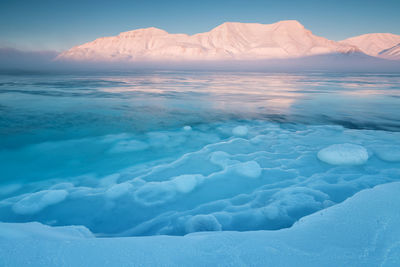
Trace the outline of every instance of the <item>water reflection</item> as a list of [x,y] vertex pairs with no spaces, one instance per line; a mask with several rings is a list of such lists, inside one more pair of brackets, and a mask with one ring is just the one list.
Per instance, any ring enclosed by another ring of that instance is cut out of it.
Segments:
[[9,143],[10,136],[16,137],[21,134],[21,140],[26,140],[27,136],[40,138],[44,131],[47,137],[63,136],[66,131],[75,136],[101,135],[110,133],[143,131],[233,119],[260,119],[312,124],[340,124],[347,127],[379,129],[400,131],[400,74],[353,74],[331,73],[236,73],[178,72],[148,72],[150,73],[79,74],[57,75],[51,74],[16,76],[0,75],[0,136]]

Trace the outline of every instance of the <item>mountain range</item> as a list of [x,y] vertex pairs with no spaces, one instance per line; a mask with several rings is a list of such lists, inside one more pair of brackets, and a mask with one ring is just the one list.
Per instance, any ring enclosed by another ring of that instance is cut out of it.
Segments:
[[76,46],[58,55],[57,60],[74,61],[136,62],[143,61],[201,61],[224,60],[255,60],[299,58],[313,56],[332,54],[365,54],[369,56],[395,60],[400,60],[400,35],[381,33],[366,34],[337,42],[315,35],[296,20],[289,20],[270,24],[226,22],[208,32],[191,35],[183,34],[171,34],[163,30],[154,27],[124,32],[116,36],[99,38],[91,42]]

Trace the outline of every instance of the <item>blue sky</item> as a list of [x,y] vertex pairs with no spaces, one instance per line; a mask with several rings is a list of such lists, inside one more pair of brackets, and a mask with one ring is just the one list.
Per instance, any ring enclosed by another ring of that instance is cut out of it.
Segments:
[[345,1],[333,0],[276,0],[272,1],[250,0],[213,1],[209,0],[191,1],[133,0],[109,1],[101,0],[95,1],[77,0],[0,0],[0,46],[13,47],[26,50],[53,50],[62,51],[75,45],[90,41],[99,37],[115,35],[123,31],[152,26],[160,28],[172,33],[184,33],[191,34],[208,31],[214,27],[226,21],[272,23],[281,20],[296,19],[315,34],[334,40],[340,40],[349,37],[366,33],[379,32],[388,32],[400,34],[400,0],[349,0]]

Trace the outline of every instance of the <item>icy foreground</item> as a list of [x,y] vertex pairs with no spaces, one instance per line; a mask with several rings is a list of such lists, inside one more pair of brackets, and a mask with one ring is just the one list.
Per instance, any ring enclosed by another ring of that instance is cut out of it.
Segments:
[[59,227],[49,227],[38,223],[16,224],[0,223],[0,266],[180,266],[380,266],[384,267],[399,266],[400,262],[400,205],[400,183],[396,182],[379,186],[359,193],[342,203],[304,218],[290,228],[277,231],[230,232],[189,234],[183,237],[163,236],[120,238],[94,238],[88,230],[79,226]]
[[52,226],[83,225],[99,236],[183,235],[194,232],[209,231],[225,231],[274,230],[289,227],[303,217],[341,202],[359,191],[381,184],[398,181],[400,177],[400,133],[369,130],[352,130],[337,126],[313,126],[271,123],[259,121],[231,122],[182,127],[174,130],[149,132],[142,134],[121,134],[74,140],[42,143],[26,147],[7,156],[23,158],[30,154],[50,155],[42,159],[48,164],[52,155],[68,155],[74,146],[84,150],[103,151],[101,155],[109,161],[122,159],[127,156],[138,161],[131,166],[104,176],[89,174],[72,177],[25,181],[21,184],[14,182],[3,185],[0,192],[0,220],[4,222],[23,222],[38,221]]

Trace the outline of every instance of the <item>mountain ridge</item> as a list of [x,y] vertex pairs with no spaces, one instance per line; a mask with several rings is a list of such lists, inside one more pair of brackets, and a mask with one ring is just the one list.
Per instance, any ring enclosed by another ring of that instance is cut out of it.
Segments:
[[386,58],[400,60],[400,43],[398,43],[398,44],[390,48],[382,50],[383,51],[379,52],[379,56],[383,58]]
[[[271,24],[226,22],[206,32],[191,35],[185,34],[173,34],[159,28],[151,27],[122,32],[115,36],[102,37],[90,42],[76,46],[58,55],[57,60],[76,61],[137,62],[142,61],[199,61],[222,60],[256,60],[297,58],[327,54],[338,54],[361,53],[372,55],[351,42],[351,38],[337,42],[315,35],[296,20],[286,20]],[[383,48],[388,49],[392,46]]]
[[348,38],[344,40],[340,41],[340,43],[347,44],[355,45],[364,53],[372,56],[381,57],[381,53],[385,50],[389,49],[396,45],[400,43],[400,35],[396,35],[391,33],[368,33],[370,34],[365,34]]

